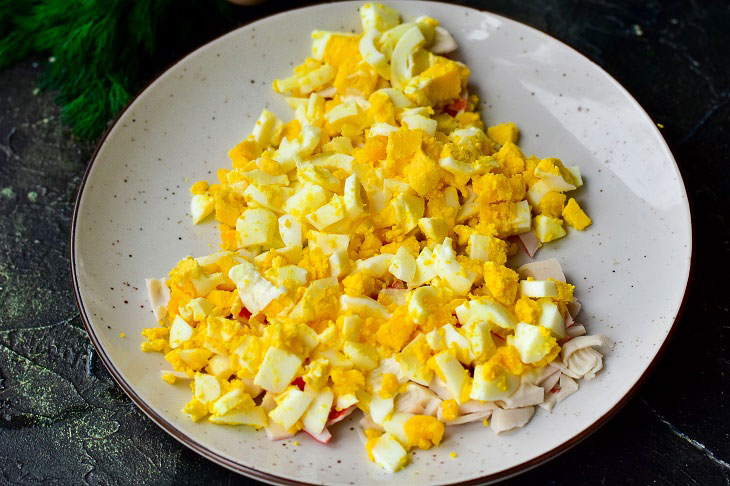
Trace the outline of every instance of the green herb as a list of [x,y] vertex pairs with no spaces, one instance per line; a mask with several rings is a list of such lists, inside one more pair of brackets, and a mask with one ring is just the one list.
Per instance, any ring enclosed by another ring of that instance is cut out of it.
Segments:
[[62,116],[79,138],[95,139],[106,127],[109,120],[125,107],[139,87],[143,71],[160,51],[161,46],[173,47],[189,43],[202,12],[214,10],[221,16],[225,11],[225,1],[205,0],[0,0],[0,69],[33,54],[47,54],[49,61],[41,81],[41,89],[57,91],[57,100],[62,106]]

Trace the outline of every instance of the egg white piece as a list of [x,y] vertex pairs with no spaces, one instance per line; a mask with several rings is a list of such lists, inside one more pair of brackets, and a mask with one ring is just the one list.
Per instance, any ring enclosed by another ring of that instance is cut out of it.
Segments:
[[254,379],[254,384],[272,393],[280,393],[284,391],[294,377],[302,362],[302,359],[296,355],[284,350],[274,347],[269,347],[265,355],[258,372]]
[[302,419],[304,430],[313,435],[318,435],[324,430],[334,399],[334,395],[331,389],[326,387],[316,393],[307,387],[305,387],[305,392],[310,393],[315,396]]
[[390,434],[383,434],[376,441],[371,451],[374,459],[378,465],[387,471],[393,473],[400,469],[406,464],[408,456],[406,451],[400,443]]

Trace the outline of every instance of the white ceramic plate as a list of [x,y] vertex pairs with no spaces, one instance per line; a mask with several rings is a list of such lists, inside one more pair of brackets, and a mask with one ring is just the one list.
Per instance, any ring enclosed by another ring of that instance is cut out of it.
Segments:
[[215,180],[215,169],[229,166],[226,151],[247,135],[264,105],[288,120],[292,115],[282,99],[271,91],[271,80],[284,76],[309,53],[312,29],[341,30],[359,29],[357,2],[315,6],[270,17],[236,30],[190,54],[151,84],[123,113],[101,143],[81,185],[73,222],[72,262],[76,295],[89,333],[106,365],[120,385],[151,419],[190,448],[225,466],[263,481],[288,483],[369,484],[393,480],[423,485],[500,479],[532,467],[564,450],[592,432],[620,407],[656,358],[672,327],[685,293],[691,259],[691,222],[685,190],[674,159],[657,129],[635,100],[610,76],[571,48],[540,32],[502,17],[458,6],[425,2],[388,2],[407,17],[425,14],[439,19],[461,45],[458,57],[471,67],[471,84],[480,95],[487,124],[515,121],[522,130],[521,147],[526,154],[557,157],[582,168],[586,183],[577,196],[595,222],[591,228],[544,247],[537,256],[559,258],[585,309],[581,317],[592,333],[605,333],[617,343],[598,379],[582,382],[581,389],[550,413],[540,410],[526,428],[497,437],[480,423],[450,429],[442,447],[413,454],[411,465],[392,478],[368,461],[362,445],[347,421],[336,428],[329,447],[298,436],[300,447],[270,441],[254,429],[191,423],[179,410],[189,396],[189,387],[164,385],[158,370],[169,367],[159,353],[140,353],[141,329],[155,324],[143,290],[145,277],[162,276],[184,255],[203,255],[218,249],[215,224],[193,227],[188,212],[190,182],[201,179]]

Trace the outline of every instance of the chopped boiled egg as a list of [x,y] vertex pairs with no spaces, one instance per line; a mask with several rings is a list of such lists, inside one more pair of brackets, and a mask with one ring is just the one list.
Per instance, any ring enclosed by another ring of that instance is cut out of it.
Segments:
[[334,398],[334,394],[330,388],[324,388],[315,393],[305,387],[305,393],[315,395],[304,415],[302,421],[304,430],[313,435],[318,435],[323,431],[327,422],[329,414],[331,410]]
[[391,81],[396,88],[403,89],[407,84],[413,74],[412,70],[409,66],[409,58],[416,49],[425,43],[425,39],[418,26],[414,25],[401,34],[392,52],[391,65]]
[[308,232],[308,244],[310,248],[318,248],[327,256],[331,255],[336,252],[341,250],[346,252],[349,245],[350,239],[350,235],[327,233],[313,231]]
[[270,347],[266,352],[254,380],[254,384],[272,393],[279,393],[284,391],[294,377],[302,362],[301,358],[285,350],[274,347]]
[[517,322],[513,316],[500,304],[494,301],[481,299],[480,300],[474,299],[466,302],[457,307],[455,311],[460,323],[465,326],[468,326],[475,322],[484,322],[491,323],[501,328],[512,329],[516,326]]
[[556,283],[551,280],[535,280],[529,279],[520,281],[520,294],[526,297],[535,298],[549,297],[553,298],[558,296],[557,287]]
[[285,247],[301,246],[303,241],[302,230],[302,226],[300,222],[290,214],[284,214],[278,220],[278,227],[280,236]]
[[220,396],[221,390],[220,384],[215,377],[207,374],[196,373],[194,381],[195,397],[203,404],[214,401]]
[[177,315],[174,320],[169,332],[169,339],[170,347],[173,349],[180,347],[183,343],[187,341],[192,337],[194,330],[180,315]]
[[254,265],[245,260],[240,263],[232,267],[229,271],[229,277],[235,284],[238,290],[238,294],[243,304],[252,315],[256,315],[264,309],[274,300],[286,293],[286,289],[282,287],[276,287],[263,276]]
[[537,321],[537,324],[542,327],[549,330],[556,338],[561,339],[566,338],[565,324],[565,320],[558,307],[555,303],[548,301],[543,301],[539,303],[540,307],[540,316]]
[[375,30],[379,32],[384,32],[396,26],[400,23],[400,16],[399,12],[385,5],[376,3],[365,3],[359,10],[363,31],[368,32]]
[[423,334],[419,334],[416,338],[411,341],[400,353],[396,355],[396,360],[399,366],[401,373],[409,379],[424,386],[428,386],[433,377],[433,370],[429,368],[426,364],[431,355],[431,350],[427,341]]
[[340,303],[342,312],[355,314],[361,316],[378,318],[383,319],[388,319],[392,316],[385,307],[375,300],[369,297],[353,297],[343,294],[340,299]]
[[362,197],[362,186],[357,175],[358,174],[352,174],[345,179],[344,192],[344,201],[348,217],[352,220],[355,220],[365,213],[365,204]]
[[379,359],[376,348],[370,344],[351,341],[345,341],[343,348],[345,354],[352,362],[355,367],[364,371],[368,371],[376,367],[377,367]]
[[389,270],[395,255],[387,253],[374,256],[367,259],[358,261],[355,270],[357,272],[364,272],[374,277],[380,278],[384,276]]
[[370,449],[370,453],[377,464],[387,471],[393,473],[397,471],[407,464],[408,460],[407,451],[393,435],[386,433],[375,439]]
[[308,409],[314,398],[313,394],[305,391],[302,391],[295,387],[291,387],[275,399],[278,405],[269,413],[269,418],[287,430],[291,429],[295,424],[304,414]]
[[541,243],[546,243],[563,237],[567,234],[562,225],[562,221],[560,219],[541,214],[536,216],[534,222],[534,230]]
[[454,399],[460,404],[466,401],[468,397],[468,386],[471,379],[467,371],[463,367],[459,361],[451,351],[441,351],[429,360],[429,365],[445,383],[448,390]]
[[520,322],[515,329],[514,340],[514,347],[519,351],[521,360],[525,363],[534,363],[541,360],[552,350],[556,343],[555,338],[551,337],[550,331],[543,327]]
[[473,283],[476,278],[477,274],[470,270],[464,268],[457,260],[455,251],[452,247],[452,242],[451,238],[445,238],[442,244],[438,246],[436,257],[437,272],[438,276],[444,279],[449,285],[454,290],[458,293],[464,295],[470,290]]
[[575,200],[571,197],[562,212],[562,216],[566,223],[567,223],[574,228],[581,231],[593,223],[591,220],[581,208]]
[[245,210],[243,214],[238,219],[236,223],[236,231],[242,248],[260,245],[274,246],[276,244],[278,229],[278,221],[275,213],[265,208],[252,208]]
[[381,426],[390,418],[394,408],[394,397],[383,398],[378,393],[374,393],[371,398],[369,405],[369,413],[375,423]]
[[470,398],[475,400],[490,401],[502,400],[508,397],[516,390],[520,383],[520,377],[511,373],[506,369],[497,363],[487,362],[476,366],[474,370],[474,375]]
[[405,246],[401,246],[392,259],[389,268],[389,272],[396,278],[408,282],[412,281],[415,275],[417,267],[416,260],[410,252]]
[[[191,188],[190,213],[195,224],[217,220],[222,250],[200,258],[184,257],[165,279],[150,279],[148,287],[157,328],[145,329],[142,350],[163,352],[172,369],[164,373],[167,383],[190,379],[193,395],[182,411],[194,421],[265,427],[271,437],[288,437],[302,430],[324,443],[332,436],[327,427],[358,408],[365,413],[368,456],[391,473],[406,464],[410,448],[439,446],[446,425],[481,418],[500,402],[492,425],[501,431],[514,411],[523,425],[529,418],[528,410],[508,408],[525,401],[562,350],[557,341],[566,339],[566,308],[575,308],[574,291],[559,268],[521,275],[506,266],[508,257],[516,253],[515,235],[531,256],[540,244],[566,236],[565,224],[583,231],[592,221],[568,192],[584,184],[579,168],[550,157],[527,156],[518,148],[519,130],[513,122],[486,127],[477,109],[481,104],[469,87],[470,68],[441,54],[455,50],[457,41],[434,18],[419,15],[404,23],[396,9],[368,2],[359,9],[362,32],[312,31],[311,56],[272,84],[292,111],[287,122],[264,108],[248,136],[228,152],[233,167],[217,171],[217,182],[197,181]],[[565,372],[590,351],[574,352]],[[597,350],[591,361],[601,362]]]
[[191,203],[191,214],[193,219],[193,223],[197,224],[204,220],[207,216],[211,214],[215,208],[215,199],[211,196],[203,194],[196,194],[192,196]]

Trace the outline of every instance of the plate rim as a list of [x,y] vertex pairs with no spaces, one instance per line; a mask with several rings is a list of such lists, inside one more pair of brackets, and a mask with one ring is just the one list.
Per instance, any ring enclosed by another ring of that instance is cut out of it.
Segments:
[[[85,169],[76,193],[70,228],[69,260],[74,298],[83,324],[98,355],[116,383],[142,412],[154,423],[180,443],[207,459],[229,470],[257,480],[276,485],[309,486],[317,483],[304,482],[265,472],[229,459],[213,451],[197,440],[189,436],[151,408],[135,391],[132,385],[125,380],[111,361],[94,329],[83,302],[76,266],[76,231],[80,205],[90,172],[110,134],[130,107],[154,84],[174,68],[213,43],[244,28],[290,12],[317,8],[327,4],[327,0],[321,0],[303,7],[286,10],[244,23],[233,29],[216,36],[178,60],[170,64],[158,75],[145,84],[114,118],[100,139]],[[571,449],[597,431],[626,406],[654,371],[666,352],[685,311],[695,267],[695,233],[692,204],[688,196],[683,176],[672,151],[661,132],[643,107],[625,87],[601,66],[567,43],[537,28],[500,14],[474,7],[430,0],[419,0],[413,3],[435,4],[466,9],[481,14],[485,13],[507,22],[514,23],[548,37],[581,57],[608,78],[629,101],[633,103],[650,123],[654,131],[673,163],[686,207],[689,223],[689,263],[681,301],[667,335],[644,371],[632,386],[613,407],[576,435],[538,456],[504,470],[464,481],[439,483],[441,486],[458,485],[469,486],[501,481],[528,471],[541,465]],[[358,0],[341,3],[363,3]]]

